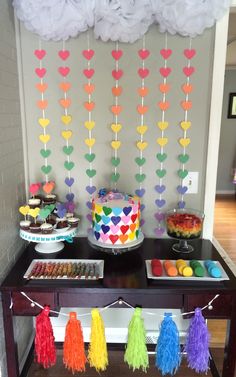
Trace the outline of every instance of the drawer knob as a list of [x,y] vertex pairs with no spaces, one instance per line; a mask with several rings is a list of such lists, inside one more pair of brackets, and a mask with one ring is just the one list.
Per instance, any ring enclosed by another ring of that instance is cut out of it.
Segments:
[[210,304],[208,307],[208,310],[213,310],[213,305]]

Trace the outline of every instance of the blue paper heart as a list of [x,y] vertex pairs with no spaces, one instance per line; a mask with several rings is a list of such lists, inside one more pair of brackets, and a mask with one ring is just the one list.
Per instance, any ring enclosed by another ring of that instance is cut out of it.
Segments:
[[140,211],[143,211],[145,209],[145,205],[143,204],[141,204],[140,207]]
[[86,205],[91,211],[92,207],[92,203],[89,201],[88,202],[87,200]]
[[157,199],[155,202],[156,205],[160,208],[164,206],[166,202],[164,199]]
[[69,193],[66,195],[66,199],[69,201],[73,201],[74,197],[74,194],[73,193]]
[[178,206],[181,210],[182,209],[184,208],[186,203],[184,201],[180,201],[179,203],[178,201]]
[[105,225],[109,223],[110,221],[110,217],[106,216],[103,215],[102,218],[102,220]]
[[[99,232],[101,229],[101,225],[100,225],[97,223],[95,223],[95,227],[94,225],[95,231]],[[90,216],[91,216],[91,215],[90,214]]]
[[123,211],[126,216],[131,212],[132,208],[133,207],[125,207],[124,206]]
[[178,187],[177,185],[177,189],[178,193],[182,195],[186,193],[188,189],[188,187],[187,186],[183,186],[179,185]]
[[86,191],[91,195],[96,191],[96,187],[94,186],[86,186]]
[[156,185],[155,188],[156,191],[161,194],[162,193],[165,191],[166,187],[165,185]]
[[120,216],[113,216],[111,217],[111,221],[112,221],[114,225],[116,225],[120,222],[121,218]]
[[140,197],[143,197],[145,193],[145,189],[143,188],[141,189],[139,189],[135,190],[135,194]]
[[86,217],[89,222],[93,221],[92,220],[92,215],[91,214],[87,214]]
[[100,236],[100,233],[99,233],[95,231],[94,234],[96,239],[99,240]]
[[122,210],[120,207],[114,207],[113,209],[113,213],[115,216],[119,216],[121,214]]
[[101,227],[102,230],[105,235],[108,231],[109,233],[110,227],[108,226],[103,224]]
[[69,187],[71,187],[72,186],[74,182],[74,178],[72,178],[66,177],[65,180],[65,184]]

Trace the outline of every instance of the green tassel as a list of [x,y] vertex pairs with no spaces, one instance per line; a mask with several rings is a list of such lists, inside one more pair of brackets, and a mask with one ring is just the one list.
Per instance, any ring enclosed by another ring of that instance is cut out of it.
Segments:
[[135,310],[128,327],[128,340],[126,348],[124,357],[124,361],[128,364],[130,368],[133,368],[133,370],[142,368],[142,370],[146,372],[146,369],[149,365],[148,354],[146,344],[146,332],[144,326],[143,319],[141,316],[142,309],[137,307]]

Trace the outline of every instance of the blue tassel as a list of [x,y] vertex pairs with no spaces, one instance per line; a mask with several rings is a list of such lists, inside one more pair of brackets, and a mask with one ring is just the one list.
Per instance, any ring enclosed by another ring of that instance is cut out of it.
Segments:
[[160,332],[157,343],[156,358],[156,362],[155,364],[162,374],[162,375],[171,374],[171,375],[175,374],[181,362],[181,353],[179,339],[179,333],[177,327],[175,323],[172,319],[172,313],[165,313],[164,318],[161,324]]

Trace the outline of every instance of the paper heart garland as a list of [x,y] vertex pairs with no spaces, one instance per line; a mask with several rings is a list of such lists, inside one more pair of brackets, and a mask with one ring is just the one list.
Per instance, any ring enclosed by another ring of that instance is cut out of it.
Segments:
[[158,169],[157,168],[156,173],[159,178],[163,178],[166,174],[166,170],[164,169]]
[[49,149],[42,149],[41,148],[40,153],[43,158],[46,158],[50,156],[51,152],[51,150]]
[[166,60],[171,56],[172,52],[172,50],[170,49],[161,49],[160,52],[161,56]]
[[117,158],[113,157],[112,156],[111,161],[112,165],[116,167],[119,166],[120,162],[120,158],[116,157]]
[[155,199],[155,204],[156,204],[158,208],[162,208],[166,203],[167,202],[163,199],[157,199],[156,201]]
[[91,195],[96,191],[96,187],[94,186],[86,186],[86,191]]
[[38,83],[35,85],[37,89],[40,93],[44,93],[48,87],[49,86],[45,83],[40,83],[42,82]]
[[160,92],[164,93],[168,93],[170,89],[170,85],[166,83],[161,83],[159,86],[159,88]]
[[164,162],[167,157],[167,154],[165,153],[157,153],[156,158],[157,158],[159,162]]
[[85,144],[89,147],[91,148],[95,143],[96,139],[94,138],[86,138],[85,140]]
[[165,229],[161,227],[159,228],[155,228],[154,230],[157,237],[159,237],[163,235],[165,231]]
[[164,77],[165,77],[165,78],[169,76],[171,72],[171,68],[169,67],[161,67],[159,70],[160,74]]
[[46,53],[46,51],[42,49],[40,50],[38,50],[38,49],[34,51],[35,56],[40,60],[41,60],[45,57]]
[[88,129],[90,132],[95,126],[95,122],[93,121],[85,121],[84,125],[86,129]]
[[44,100],[41,100],[37,101],[37,105],[39,109],[44,110],[46,109],[48,105],[48,100],[47,102],[44,98]]
[[91,79],[95,72],[94,69],[90,69],[92,68],[88,69],[84,69],[83,71],[83,75],[84,74],[86,78]]
[[121,142],[117,140],[118,141],[112,141],[111,144],[112,148],[116,150],[118,150],[120,148],[121,144]]
[[88,176],[89,177],[91,178],[95,176],[96,174],[96,170],[94,169],[88,169],[87,168],[86,173]]
[[183,69],[183,73],[188,77],[192,75],[195,71],[195,68],[193,66],[187,67],[189,66],[185,66]]
[[96,155],[94,153],[88,154],[90,153],[86,153],[84,156],[87,161],[89,162],[93,162],[94,158],[95,160]]
[[73,134],[71,130],[63,130],[61,133],[62,137],[66,140],[68,140],[72,137],[72,133]]
[[180,124],[181,128],[186,131],[191,127],[191,122],[189,121],[182,121]]
[[170,103],[167,101],[162,101],[158,103],[159,108],[163,111],[165,111],[170,107]]
[[90,112],[94,109],[95,105],[95,103],[91,101],[92,102],[85,102],[84,105],[85,109]]
[[83,53],[83,55],[87,60],[91,60],[94,55],[94,50],[90,49],[86,49],[88,50],[83,50],[82,55]]
[[178,201],[178,207],[181,209],[185,208],[186,203],[184,201],[180,201],[179,203]]
[[168,138],[164,137],[160,138],[159,139],[158,137],[157,142],[161,147],[165,146],[168,142]]
[[50,124],[50,120],[47,118],[40,118],[39,117],[38,122],[41,127],[45,128]]
[[148,106],[140,105],[138,105],[137,108],[137,110],[140,115],[144,115],[148,110]]
[[190,138],[180,138],[179,140],[179,144],[183,147],[187,147],[190,143]]
[[71,99],[67,98],[65,98],[67,99],[63,98],[59,100],[60,105],[64,108],[66,108],[70,107],[71,103]]
[[165,218],[165,214],[162,212],[158,212],[154,214],[155,217],[158,222],[160,222],[164,220]]
[[118,173],[112,173],[111,177],[111,181],[113,182],[117,182],[119,180],[120,176],[120,174]]
[[19,212],[24,216],[26,216],[28,213],[30,208],[27,204],[26,206],[22,206],[19,208]]
[[182,89],[185,94],[190,94],[192,92],[193,88],[192,84],[186,83],[182,85]]
[[186,169],[180,170],[182,169],[178,170],[178,176],[183,179],[188,175],[188,171]]
[[137,164],[137,165],[141,167],[142,166],[143,166],[146,161],[146,159],[144,157],[140,158],[142,157],[137,157],[136,156],[135,161]]
[[120,80],[120,79],[123,75],[123,71],[120,69],[116,69],[118,70],[112,70],[112,75],[115,80]]
[[188,188],[189,187],[185,186],[178,185],[177,188],[178,193],[182,195],[183,195],[187,192]]
[[63,152],[67,155],[69,156],[73,151],[74,150],[73,146],[64,146],[63,148]]
[[181,103],[181,107],[184,108],[182,109],[186,111],[191,109],[192,107],[192,102],[190,101],[182,101]]
[[69,115],[63,115],[61,116],[61,120],[65,125],[69,125],[71,123],[72,119],[73,118]]
[[122,57],[123,53],[123,51],[121,50],[112,50],[112,51],[111,53],[113,58],[117,61]]
[[47,72],[45,68],[36,68],[35,71],[36,75],[40,78],[43,78],[45,76],[46,72]]
[[75,164],[73,163],[75,162],[69,161],[65,161],[64,164],[65,169],[69,171],[73,169]]
[[150,51],[146,49],[140,49],[138,52],[139,55],[142,60],[145,60],[150,55]]
[[138,141],[137,144],[136,143],[138,149],[142,151],[143,150],[148,146],[148,144],[145,140],[145,142]]
[[189,155],[187,154],[180,154],[178,157],[179,161],[184,164],[185,163],[189,160]]
[[45,165],[41,166],[41,171],[45,174],[49,174],[50,173],[52,169],[51,165]]
[[67,50],[60,50],[58,53],[59,57],[63,60],[65,61],[70,56],[70,52]]
[[149,69],[145,68],[139,68],[138,71],[139,76],[143,79],[147,77],[149,74]]
[[88,84],[84,84],[84,89],[87,94],[91,94],[93,93],[95,89],[95,85],[90,83],[86,83]]
[[142,126],[137,126],[137,128],[136,128],[138,133],[142,135],[144,135],[146,132],[148,128],[146,125],[140,125]]
[[74,197],[74,194],[72,193],[67,193],[66,195],[66,199],[69,201],[73,201]]
[[194,49],[185,49],[184,52],[184,54],[187,59],[191,59],[195,56],[196,52],[196,50]]
[[161,194],[166,190],[166,186],[164,185],[157,185],[156,184],[155,189],[159,194]]
[[138,173],[134,175],[136,176],[135,177],[136,181],[140,183],[144,181],[146,177],[146,174],[142,173],[144,174],[140,174]]
[[141,97],[145,97],[148,93],[149,91],[147,87],[142,87],[138,88],[138,93]]
[[66,177],[65,180],[65,184],[69,187],[71,187],[74,183],[74,178],[72,178]]
[[159,128],[159,129],[163,131],[168,128],[169,124],[167,121],[159,121],[157,124],[157,125]]
[[41,142],[45,144],[49,142],[50,138],[51,138],[49,134],[44,134],[46,135],[42,134],[38,136],[40,137],[39,138]]
[[65,81],[61,82],[59,85],[59,87],[63,92],[67,92],[71,87],[71,83],[67,82],[63,82]]
[[122,128],[122,125],[118,123],[117,124],[113,123],[112,125],[111,123],[111,128],[114,133],[119,133]]
[[120,86],[114,86],[113,88],[112,86],[112,91],[113,95],[117,97],[121,95],[122,93],[122,87]]
[[112,113],[115,115],[119,115],[120,114],[122,110],[122,106],[120,105],[113,105],[111,108]]

